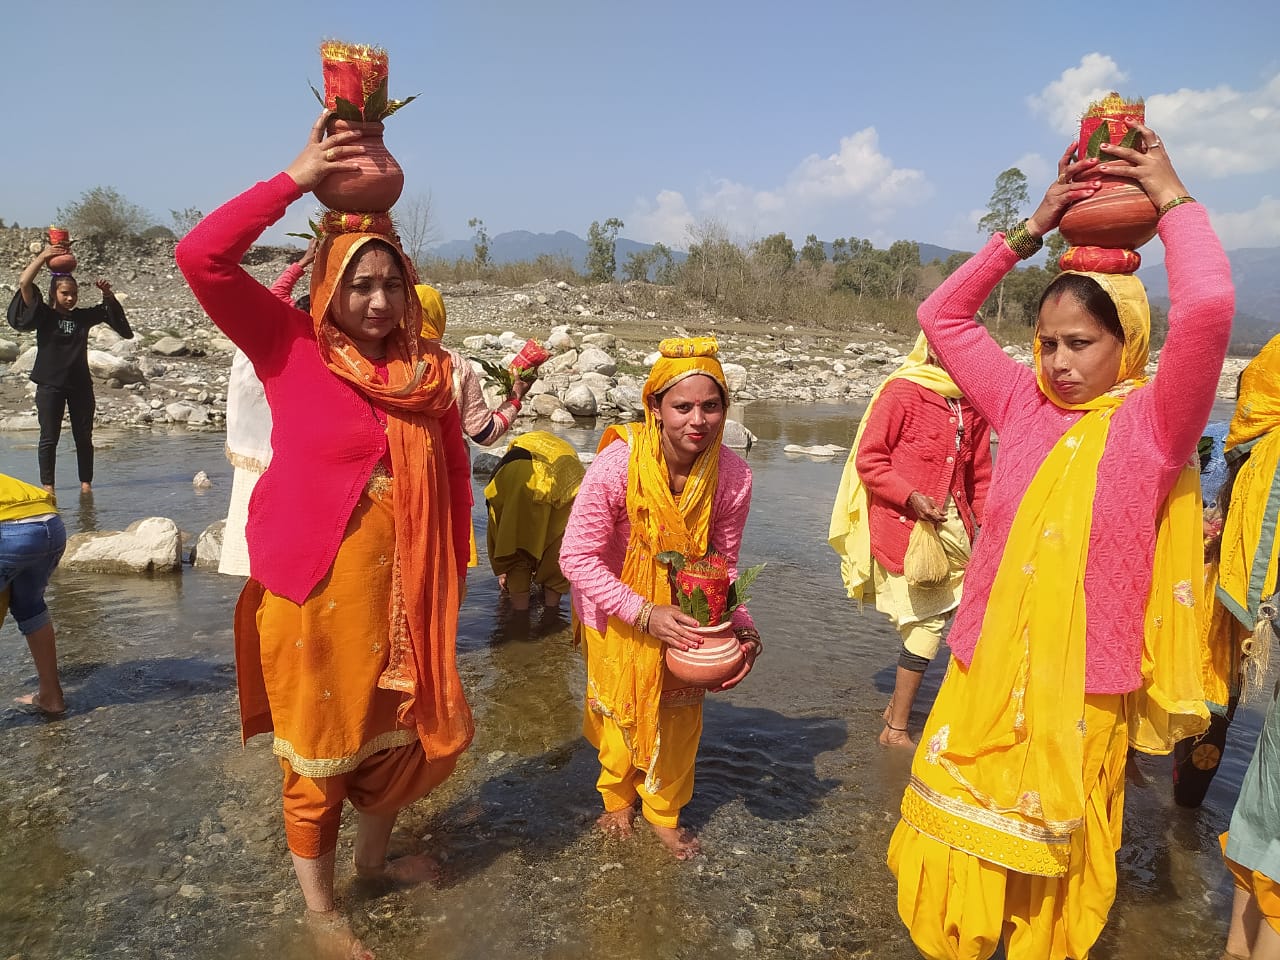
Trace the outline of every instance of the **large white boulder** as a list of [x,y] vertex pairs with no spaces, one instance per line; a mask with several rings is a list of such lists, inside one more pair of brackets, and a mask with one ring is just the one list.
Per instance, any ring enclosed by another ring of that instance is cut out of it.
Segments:
[[87,354],[91,376],[99,380],[115,379],[123,384],[146,382],[140,367],[128,360],[109,352],[90,349]]
[[219,566],[224,539],[226,519],[220,519],[209,525],[200,535],[192,552],[192,563],[196,568],[217,570]]
[[570,414],[580,417],[593,417],[597,415],[598,409],[597,397],[591,387],[584,383],[578,382],[569,387],[565,392],[563,398],[564,406]]
[[84,571],[106,573],[175,573],[181,570],[181,534],[176,524],[168,518],[150,517],[134,522],[123,532],[95,532],[76,534],[69,538],[61,564],[64,568]]
[[744,388],[747,382],[748,373],[745,367],[734,363],[722,363],[722,367],[726,381],[730,392],[735,394],[739,391]]
[[599,373],[608,376],[613,376],[617,371],[617,363],[609,354],[596,347],[588,347],[579,354],[576,366],[578,370],[584,373],[589,372]]

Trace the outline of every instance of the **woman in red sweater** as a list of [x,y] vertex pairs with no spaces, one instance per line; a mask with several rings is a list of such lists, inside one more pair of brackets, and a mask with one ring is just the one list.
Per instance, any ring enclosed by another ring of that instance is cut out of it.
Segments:
[[[892,699],[884,713],[885,726],[878,739],[883,746],[915,746],[907,731],[911,710],[925,670],[938,651],[947,617],[958,606],[971,545],[979,527],[991,474],[990,428],[935,359],[922,334],[906,363],[887,380],[865,414],[852,458],[867,493],[871,575],[877,610],[887,614],[902,638]],[[936,584],[912,583],[904,573],[904,560],[912,530],[921,522],[935,524],[951,567],[948,576]]]
[[359,875],[408,884],[430,878],[435,866],[425,855],[386,859],[397,812],[445,780],[473,736],[473,723],[456,668],[454,642],[469,546],[470,480],[446,353],[424,337],[412,263],[402,252],[385,215],[365,216],[361,232],[327,234],[318,249],[311,281],[310,315],[280,300],[241,269],[239,260],[262,231],[331,172],[359,169],[349,160],[364,151],[355,132],[324,136],[327,113],[316,122],[307,145],[285,172],[248,190],[207,217],[178,245],[177,261],[209,316],[250,358],[262,382],[272,416],[272,460],[253,492],[246,531],[251,573],[236,611],[237,667],[244,738],[271,731],[284,776],[285,833],[307,907],[319,933],[348,956],[368,955],[335,907],[333,868],[343,800],[357,808],[354,864]]

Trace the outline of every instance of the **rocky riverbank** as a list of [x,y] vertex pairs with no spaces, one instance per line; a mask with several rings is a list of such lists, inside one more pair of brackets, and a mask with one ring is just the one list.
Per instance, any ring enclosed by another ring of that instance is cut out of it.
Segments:
[[[445,343],[470,357],[508,361],[529,335],[544,340],[553,352],[521,415],[564,422],[597,417],[629,417],[640,411],[640,390],[658,341],[664,336],[711,333],[718,336],[734,400],[832,401],[861,404],[911,345],[880,327],[835,336],[828,330],[807,328],[799,318],[790,323],[754,324],[720,315],[667,289],[647,284],[571,285],[563,281],[546,280],[515,289],[497,287],[479,280],[439,285],[450,315]],[[208,320],[174,264],[172,240],[135,240],[102,251],[87,241],[76,247],[83,305],[93,305],[99,297],[90,280],[102,275],[113,283],[135,332],[134,340],[122,340],[105,326],[96,327],[90,338],[90,365],[97,382],[98,422],[134,426],[181,424],[198,430],[224,427],[227,378],[233,346]],[[0,430],[36,429],[32,384],[27,380],[35,354],[35,336],[6,329],[0,341]],[[0,297],[7,303],[43,232],[35,229],[0,228]],[[288,248],[254,247],[245,259],[246,270],[269,285],[299,252]],[[1230,398],[1245,360],[1230,357],[1221,377],[1220,396]],[[1011,347],[1006,352],[1029,364],[1030,350]]]

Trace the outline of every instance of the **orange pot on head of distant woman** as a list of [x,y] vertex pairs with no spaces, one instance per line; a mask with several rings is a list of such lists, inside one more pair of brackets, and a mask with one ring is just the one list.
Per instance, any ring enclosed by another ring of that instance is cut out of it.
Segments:
[[52,273],[71,273],[77,265],[77,259],[70,251],[71,240],[68,231],[62,228],[51,226],[48,231],[49,243],[54,246],[67,248],[67,252],[55,255],[46,261],[46,265]]

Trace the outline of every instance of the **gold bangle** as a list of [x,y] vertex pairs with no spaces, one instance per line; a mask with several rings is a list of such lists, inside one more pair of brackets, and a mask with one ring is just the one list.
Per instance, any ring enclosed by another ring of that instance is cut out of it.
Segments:
[[1161,218],[1172,209],[1182,204],[1195,202],[1194,198],[1189,196],[1180,196],[1166,202],[1159,208],[1158,212],[1157,219]]
[[1025,218],[1011,231],[1005,237],[1006,246],[1021,259],[1025,260],[1039,251],[1043,245],[1043,238],[1030,234],[1026,227],[1027,222]]
[[644,601],[632,625],[642,633],[648,633],[649,619],[655,606],[652,601]]

